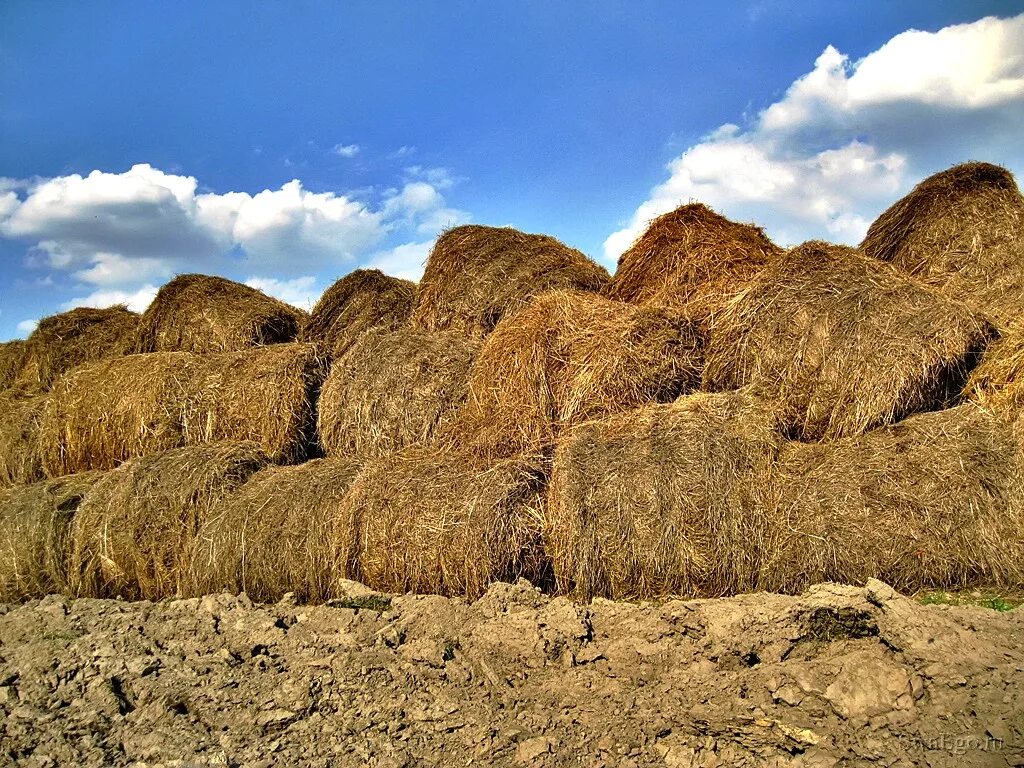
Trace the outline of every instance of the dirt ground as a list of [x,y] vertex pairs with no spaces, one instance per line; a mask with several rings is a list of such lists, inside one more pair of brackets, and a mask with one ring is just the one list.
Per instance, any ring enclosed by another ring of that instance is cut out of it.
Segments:
[[541,595],[526,583],[495,585],[476,603],[428,596],[382,597],[353,584],[350,599],[326,606],[254,605],[244,596],[221,595],[152,604],[51,597],[21,606],[0,606],[0,763],[24,765],[249,766],[447,766],[481,764],[524,766],[1024,766],[1024,609],[1001,612],[973,606],[922,605],[875,581],[864,587],[821,585],[798,597],[759,594],[719,600],[629,604],[599,601],[587,606]]

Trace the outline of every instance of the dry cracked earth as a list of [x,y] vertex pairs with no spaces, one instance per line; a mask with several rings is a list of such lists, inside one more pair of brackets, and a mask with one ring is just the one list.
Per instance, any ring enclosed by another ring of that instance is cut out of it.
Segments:
[[0,763],[30,766],[346,766],[495,765],[532,766],[1024,766],[1024,609],[1001,613],[978,607],[922,606],[876,581],[864,587],[821,585],[798,597],[760,594],[726,599],[637,604],[596,601],[588,606],[548,597],[523,583],[495,585],[477,602],[426,596],[383,597],[352,583],[349,598],[327,605],[253,605],[245,596],[219,595],[158,603],[49,598],[19,606],[0,606]]

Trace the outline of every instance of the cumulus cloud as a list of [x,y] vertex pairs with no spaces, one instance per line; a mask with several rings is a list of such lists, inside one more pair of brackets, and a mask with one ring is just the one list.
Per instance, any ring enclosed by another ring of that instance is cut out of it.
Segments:
[[147,284],[135,290],[120,290],[116,289],[102,290],[97,290],[87,295],[76,297],[64,303],[62,309],[67,310],[76,307],[84,307],[105,308],[124,303],[131,310],[137,312],[143,312],[149,305],[155,297],[158,290],[157,286]]
[[17,332],[25,337],[29,335],[38,327],[38,319],[27,319],[19,322],[16,327]]
[[289,280],[285,280],[263,277],[251,277],[245,281],[245,284],[292,305],[310,311],[323,292],[323,289],[318,286],[317,278],[313,276],[303,276]]
[[345,158],[354,158],[360,151],[360,146],[356,144],[336,144],[332,150],[335,154]]
[[1024,15],[1008,19],[988,18],[931,32],[907,30],[857,62],[828,45],[809,72],[794,82],[780,100],[768,106],[747,126],[724,125],[668,163],[669,177],[638,207],[628,224],[605,240],[605,256],[613,260],[641,233],[651,219],[685,202],[699,200],[736,219],[757,221],[780,243],[789,244],[816,237],[856,244],[877,214],[924,175],[970,158],[1002,163],[1019,172],[1024,169],[1024,149],[1018,139],[1024,112],[1024,21]]
[[422,276],[426,260],[434,244],[433,240],[426,241],[405,243],[386,251],[380,252],[374,255],[366,265],[371,268],[375,268],[393,276],[418,282]]

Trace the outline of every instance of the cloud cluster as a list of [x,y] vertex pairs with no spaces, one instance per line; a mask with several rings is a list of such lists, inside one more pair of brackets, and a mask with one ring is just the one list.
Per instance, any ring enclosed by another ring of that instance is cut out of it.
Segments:
[[828,45],[810,71],[792,84],[782,98],[761,111],[748,126],[724,125],[668,163],[669,176],[637,209],[628,224],[605,240],[605,256],[612,260],[625,250],[651,219],[685,202],[699,199],[731,217],[759,222],[779,243],[790,244],[817,236],[851,244],[860,241],[873,217],[922,176],[969,158],[1006,164],[1014,171],[1024,170],[1024,148],[1019,139],[1024,109],[1024,14],[1010,19],[988,18],[931,32],[909,30],[857,62]]

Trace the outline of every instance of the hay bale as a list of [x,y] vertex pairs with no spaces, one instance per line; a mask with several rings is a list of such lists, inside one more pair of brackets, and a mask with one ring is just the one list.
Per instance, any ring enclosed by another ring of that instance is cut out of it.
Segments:
[[1024,410],[1024,317],[1013,323],[1001,333],[1000,338],[987,348],[978,366],[973,370],[964,391],[971,400],[995,409],[1017,414]]
[[31,391],[47,391],[65,373],[83,364],[122,356],[130,351],[140,318],[122,305],[104,309],[80,308],[42,319],[26,341],[23,362],[17,380],[18,385]]
[[68,593],[67,550],[67,537],[73,517],[83,498],[99,477],[101,473],[84,473],[0,491],[0,601],[13,601],[43,597],[49,593]]
[[526,308],[506,318],[486,340],[470,374],[470,395],[453,428],[459,442],[473,445],[486,454],[509,456],[522,451],[544,451],[570,425],[653,402],[667,402],[699,386],[704,352],[704,334],[686,315],[668,308],[630,305],[589,294],[559,291],[536,297]]
[[359,269],[335,282],[322,296],[314,308],[300,335],[301,340],[319,344],[335,358],[342,357],[362,335],[371,330],[395,330],[405,325],[411,312],[416,290],[416,283],[388,276],[378,270]]
[[658,404],[578,426],[560,442],[555,454],[548,499],[545,539],[559,590],[584,599],[600,596],[622,599],[639,599],[667,595],[714,596],[752,590],[756,586],[764,542],[772,527],[758,501],[757,489],[768,481],[781,441],[770,409],[746,392],[692,394],[669,404]]
[[4,390],[13,386],[21,370],[25,356],[26,342],[19,340],[0,343],[0,390]]
[[547,583],[549,572],[541,543],[542,465],[535,457],[517,457],[497,462],[485,462],[465,452],[414,447],[369,464],[357,478],[344,502],[342,520],[351,520],[361,532],[357,573],[359,581],[384,592],[416,592],[477,597],[494,581],[513,581],[522,576],[540,585]]
[[48,398],[47,394],[29,396],[16,392],[0,393],[0,488],[21,484],[32,483],[43,478],[43,472],[39,438],[42,415]]
[[861,247],[868,256],[886,261],[936,287],[952,298],[965,302],[1003,324],[1013,321],[1024,309],[1024,200],[1013,177],[1006,169],[986,163],[971,162],[956,166],[928,177],[888,209],[871,225]]
[[604,295],[616,300],[640,303],[649,302],[686,308],[694,317],[709,318],[722,306],[730,295],[741,287],[782,252],[757,226],[733,222],[702,204],[694,203],[681,206],[655,219],[631,247],[620,256],[615,274],[605,288]]
[[560,289],[599,291],[608,279],[607,272],[583,254],[546,235],[527,234],[514,229],[467,225],[448,230],[437,241],[428,259],[418,290],[411,320],[416,328],[431,331],[451,330],[476,339],[487,335],[504,316],[520,308],[541,293]]
[[919,415],[893,426],[827,444],[789,444],[782,450],[773,488],[778,500],[769,506],[780,535],[763,559],[761,589],[798,592],[819,581],[862,583],[869,578],[878,578],[904,592],[930,588],[963,589],[978,586],[1024,587],[1024,513],[1020,446],[1007,422],[971,403],[953,409]]
[[340,517],[343,500],[360,466],[351,460],[318,459],[294,467],[267,467],[252,477],[239,490],[216,503],[197,534],[191,560],[193,593],[246,592],[254,601],[275,602],[289,591],[303,601],[318,602],[335,597],[333,586],[339,578],[352,578],[355,565],[357,532],[351,522]]
[[77,596],[116,597],[151,600],[188,594],[191,575],[189,558],[194,549],[195,536],[219,501],[242,486],[251,476],[268,464],[268,456],[253,443],[220,443],[176,449],[129,461],[98,479],[77,510],[70,536],[69,577],[71,591]]
[[829,439],[862,433],[873,427],[894,422],[909,414],[941,407],[957,398],[966,379],[994,332],[990,325],[968,309],[886,266],[865,258],[852,249],[812,241],[787,252],[759,273],[723,310],[713,325],[704,372],[705,388],[725,391],[748,384],[783,403],[785,422],[793,437],[805,440]]
[[315,399],[326,370],[315,345],[294,343],[269,346],[240,352],[199,355],[181,352],[133,355],[84,367],[59,382],[46,406],[40,431],[40,442],[45,473],[54,476],[90,469],[111,469],[128,459],[178,447],[218,441],[254,441],[279,462],[299,462],[318,450],[315,439]]
[[318,406],[318,432],[327,455],[356,457],[364,460],[385,456],[411,444],[427,442],[445,425],[466,398],[469,372],[479,344],[451,332],[428,332],[407,328],[395,331],[371,330],[357,341],[344,358],[335,362],[324,384]]
[[239,351],[258,346],[294,341],[307,317],[306,313],[250,287],[221,277],[188,274],[179,276],[163,286],[142,316],[134,351],[141,353],[182,351],[200,353]]

